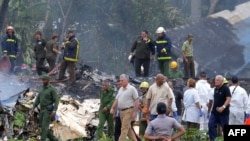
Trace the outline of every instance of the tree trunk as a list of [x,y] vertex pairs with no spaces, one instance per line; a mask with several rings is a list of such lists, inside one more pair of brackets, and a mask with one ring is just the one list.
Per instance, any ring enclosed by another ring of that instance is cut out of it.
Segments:
[[191,0],[191,19],[195,21],[199,20],[201,17],[201,0]]
[[3,0],[1,5],[0,14],[0,20],[1,18],[0,23],[0,29],[1,31],[4,27],[5,19],[8,9],[8,5],[10,1],[11,0]]
[[220,1],[218,0],[210,0],[210,5],[209,9],[208,16],[214,13],[216,7],[218,2]]

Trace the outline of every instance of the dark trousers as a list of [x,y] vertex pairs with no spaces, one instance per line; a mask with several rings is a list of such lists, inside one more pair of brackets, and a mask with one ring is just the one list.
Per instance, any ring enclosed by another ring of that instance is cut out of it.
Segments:
[[118,141],[119,139],[119,137],[121,133],[121,122],[120,117],[115,117],[115,128],[114,137],[115,141]]
[[56,56],[52,57],[53,56],[49,57],[46,57],[46,59],[49,65],[49,71],[51,71],[55,66],[56,60]]
[[184,62],[184,66],[185,78],[195,78],[195,73],[194,62],[193,57],[186,57],[188,61],[187,63],[184,59],[183,62]]
[[74,62],[63,60],[61,63],[59,75],[59,79],[61,80],[65,78],[64,77],[66,69],[68,69],[70,77],[70,81],[73,82],[77,81],[76,80],[75,71],[75,62]]
[[217,136],[217,125],[219,125],[223,128],[221,129],[224,130],[224,125],[228,125],[229,121],[229,115],[225,115],[221,116],[222,115],[217,115],[211,114],[208,125],[209,131],[209,135],[210,141],[214,141]]
[[9,57],[10,62],[11,64],[10,73],[14,73],[15,69],[14,71],[16,64],[16,58]]
[[49,71],[50,70],[46,67],[45,66],[44,64],[45,58],[37,58],[36,63],[37,73],[38,75],[42,75],[42,72],[48,73]]
[[[144,77],[148,77],[149,73],[150,61],[149,57],[148,59],[141,59],[135,58],[135,62],[134,63],[136,76],[139,77],[143,76]],[[141,66],[143,66],[144,69],[143,74],[142,76],[141,70]]]

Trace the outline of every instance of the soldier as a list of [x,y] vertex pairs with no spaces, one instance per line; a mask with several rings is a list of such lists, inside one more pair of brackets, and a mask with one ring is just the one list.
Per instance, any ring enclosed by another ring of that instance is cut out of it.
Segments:
[[99,116],[99,124],[97,128],[96,135],[97,140],[100,140],[103,134],[103,130],[105,122],[107,121],[108,125],[108,136],[111,137],[113,136],[114,130],[114,126],[113,115],[108,111],[110,110],[112,105],[115,98],[114,97],[114,91],[110,86],[109,82],[106,79],[102,84],[103,87],[100,93],[100,99]]
[[50,132],[49,128],[49,124],[50,124],[53,119],[54,121],[55,116],[58,106],[59,102],[59,98],[55,88],[51,85],[49,83],[50,78],[46,74],[42,75],[43,86],[40,87],[39,92],[32,109],[31,112],[34,113],[34,109],[40,104],[39,123],[39,125],[41,129],[41,141],[46,141],[47,136],[51,141],[57,141],[58,139]]
[[42,33],[39,31],[38,30],[35,34],[36,41],[35,44],[34,50],[36,62],[37,73],[40,77],[41,76],[43,72],[48,73],[49,71],[49,69],[47,67],[46,68],[44,64],[46,55],[45,46],[46,46],[46,42],[43,38],[42,40]]

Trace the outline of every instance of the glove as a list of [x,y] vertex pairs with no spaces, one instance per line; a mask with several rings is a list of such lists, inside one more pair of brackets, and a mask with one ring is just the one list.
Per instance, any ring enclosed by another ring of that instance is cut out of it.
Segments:
[[166,53],[166,49],[164,47],[161,51],[162,53]]
[[199,117],[202,117],[203,113],[202,114],[202,110],[199,110]]
[[132,55],[129,55],[128,60],[131,61],[132,57]]
[[173,115],[176,120],[178,119],[178,115],[176,110],[174,113],[173,111]]
[[206,118],[209,119],[210,118],[210,114],[207,114]]
[[246,119],[250,117],[250,113],[249,113],[247,114],[246,115]]

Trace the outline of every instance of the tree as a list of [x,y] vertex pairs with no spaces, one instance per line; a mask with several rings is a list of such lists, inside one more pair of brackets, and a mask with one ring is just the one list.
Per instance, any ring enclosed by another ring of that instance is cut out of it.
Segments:
[[220,0],[210,0],[210,5],[208,13],[208,16],[214,13],[216,7],[219,1]]
[[8,9],[8,5],[10,1],[11,0],[3,0],[2,3],[0,11],[0,20],[1,18],[0,23],[0,29],[2,30],[4,27],[5,20],[6,18],[5,19]]

